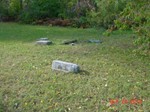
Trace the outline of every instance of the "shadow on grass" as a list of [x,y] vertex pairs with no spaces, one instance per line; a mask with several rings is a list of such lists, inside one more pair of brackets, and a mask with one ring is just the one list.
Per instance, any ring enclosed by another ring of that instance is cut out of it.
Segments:
[[84,75],[89,76],[90,74],[88,71],[84,70],[80,70],[79,74],[82,75]]

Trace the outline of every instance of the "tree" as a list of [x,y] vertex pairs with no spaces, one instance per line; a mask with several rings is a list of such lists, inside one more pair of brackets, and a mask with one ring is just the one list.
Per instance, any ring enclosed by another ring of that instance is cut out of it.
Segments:
[[134,1],[131,1],[127,3],[126,8],[120,13],[119,20],[118,18],[115,22],[117,27],[121,29],[131,29],[137,34],[137,38],[135,42],[135,46],[136,44],[138,48],[136,51],[137,51],[141,54],[146,55],[150,55],[150,1],[148,0],[138,0]]
[[105,27],[106,28],[110,28],[108,27],[114,24],[114,20],[117,18],[118,18],[119,13],[123,11],[123,10],[126,6],[126,5],[129,0],[106,0],[108,1],[104,0],[95,0],[95,5],[96,3],[95,10],[93,10],[90,12],[89,13],[89,18],[92,23],[92,25],[96,25]]

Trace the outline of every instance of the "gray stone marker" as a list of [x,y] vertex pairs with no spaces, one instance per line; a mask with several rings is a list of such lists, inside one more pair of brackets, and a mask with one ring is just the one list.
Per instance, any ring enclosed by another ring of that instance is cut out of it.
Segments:
[[48,45],[52,44],[52,42],[48,40],[40,40],[35,42],[37,43],[35,44],[44,45]]
[[36,40],[36,44],[43,45],[49,45],[53,43],[47,39],[49,38],[40,38],[40,40],[39,38],[37,42]]
[[87,41],[90,43],[102,43],[102,41],[98,40],[91,39]]
[[38,40],[50,40],[47,38],[41,38]]
[[62,44],[66,45],[74,43],[77,43],[79,41],[75,40],[66,40],[68,41],[64,41]]
[[65,72],[69,73],[68,72],[78,73],[80,70],[79,66],[76,64],[71,63],[57,60],[54,60],[52,63],[52,70],[56,70]]

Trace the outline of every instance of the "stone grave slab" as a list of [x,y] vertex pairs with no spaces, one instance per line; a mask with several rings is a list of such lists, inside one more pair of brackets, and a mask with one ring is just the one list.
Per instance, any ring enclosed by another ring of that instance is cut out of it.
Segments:
[[51,40],[50,42],[48,38],[41,38],[37,40],[36,43],[36,44],[41,45],[48,45],[52,44]]
[[58,60],[54,60],[52,63],[52,70],[62,71],[68,73],[69,72],[78,73],[80,70],[79,66],[76,64],[62,61]]
[[62,44],[66,45],[75,43],[79,42],[76,40],[67,40],[62,43]]
[[91,39],[87,41],[90,43],[102,43],[102,41],[100,40]]

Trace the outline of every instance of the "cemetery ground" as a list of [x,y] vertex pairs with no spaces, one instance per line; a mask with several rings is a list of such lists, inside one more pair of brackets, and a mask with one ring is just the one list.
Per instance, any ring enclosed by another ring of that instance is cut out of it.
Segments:
[[[150,96],[149,98],[150,90],[149,84],[150,76],[150,57],[146,57],[134,54],[133,51],[135,47],[132,43],[135,39],[131,31],[124,31],[126,32],[117,31],[113,32],[109,37],[102,35],[105,30],[103,29],[83,29],[69,28],[46,26],[21,25],[16,23],[0,23],[0,112],[76,112],[148,112],[150,105]],[[51,67],[52,61],[56,59],[77,64],[81,67],[81,72],[77,73],[77,74],[52,71]],[[43,37],[46,37],[54,43],[47,46],[35,45],[36,40]],[[80,42],[74,45],[61,45],[62,42],[69,39],[76,39]],[[96,39],[104,41],[98,44],[85,42],[89,39]],[[123,102],[125,98],[125,102]]]

